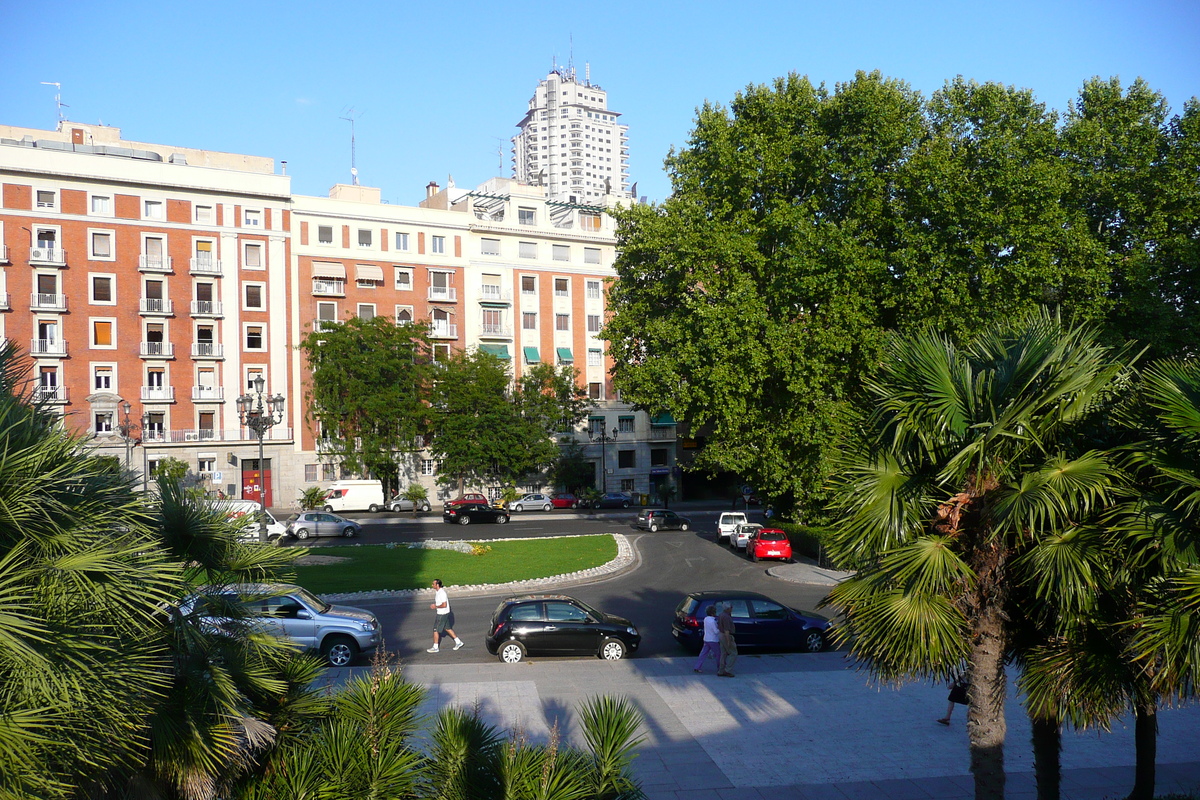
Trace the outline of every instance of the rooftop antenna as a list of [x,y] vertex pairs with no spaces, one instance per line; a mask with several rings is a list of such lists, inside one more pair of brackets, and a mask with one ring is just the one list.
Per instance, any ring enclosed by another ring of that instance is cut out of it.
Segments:
[[585,62],[585,85],[589,87],[591,86],[590,77],[590,62]]
[[39,82],[43,85],[50,85],[56,87],[56,92],[55,99],[58,121],[61,122],[65,120],[65,116],[63,113],[62,109],[69,106],[61,102],[61,83],[57,82]]
[[575,75],[573,57],[573,33],[569,35],[569,52],[568,71],[570,74],[571,80],[574,81]]
[[358,172],[356,166],[356,145],[355,126],[357,118],[361,117],[363,112],[356,113],[354,108],[352,106],[344,112],[348,115],[339,118],[350,122],[351,126],[351,168],[352,184],[357,186],[359,184],[358,177]]
[[497,148],[498,164],[498,168],[497,177],[504,177],[504,160],[503,162],[504,154],[503,147],[505,140],[501,137],[491,137],[498,142]]

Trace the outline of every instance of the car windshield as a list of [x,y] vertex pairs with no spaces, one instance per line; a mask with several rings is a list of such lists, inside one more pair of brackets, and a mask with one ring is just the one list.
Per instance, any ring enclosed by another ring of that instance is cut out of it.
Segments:
[[759,539],[765,541],[779,541],[787,539],[785,532],[779,531],[765,530],[759,533]]
[[328,612],[333,605],[327,603],[309,591],[300,587],[296,587],[295,591],[289,593],[298,598],[307,605],[318,610],[318,612],[323,614]]
[[743,534],[749,535],[757,533],[762,530],[761,526],[752,524],[750,525],[741,525],[738,531]]
[[603,620],[605,615],[582,601],[573,598],[571,602],[572,602],[582,608],[596,620]]

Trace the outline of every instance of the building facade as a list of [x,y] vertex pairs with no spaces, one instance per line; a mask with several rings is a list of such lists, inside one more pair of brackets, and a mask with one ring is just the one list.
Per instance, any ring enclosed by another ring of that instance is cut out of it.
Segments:
[[556,67],[538,85],[518,126],[520,131],[513,139],[513,176],[520,183],[545,187],[547,200],[554,201],[603,204],[604,197],[631,198],[628,170],[628,126],[618,122],[621,115],[608,107],[607,92],[587,78],[578,82],[574,69]]

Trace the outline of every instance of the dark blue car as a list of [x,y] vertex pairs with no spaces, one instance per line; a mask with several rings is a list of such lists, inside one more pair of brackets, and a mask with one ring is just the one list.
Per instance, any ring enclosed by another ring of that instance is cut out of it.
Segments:
[[699,651],[703,642],[703,621],[709,606],[715,606],[719,615],[724,604],[730,604],[735,628],[735,638],[739,649],[748,648],[795,649],[818,652],[827,648],[831,623],[827,618],[787,607],[763,595],[751,592],[731,591],[696,592],[687,595],[676,608],[672,634],[679,643],[690,649]]

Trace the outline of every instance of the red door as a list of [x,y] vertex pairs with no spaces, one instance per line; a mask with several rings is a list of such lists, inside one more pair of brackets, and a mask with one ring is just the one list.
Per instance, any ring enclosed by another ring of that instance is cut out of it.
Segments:
[[272,506],[271,478],[271,471],[268,464],[261,474],[256,460],[244,460],[242,474],[242,498],[258,502],[262,504],[265,509]]

